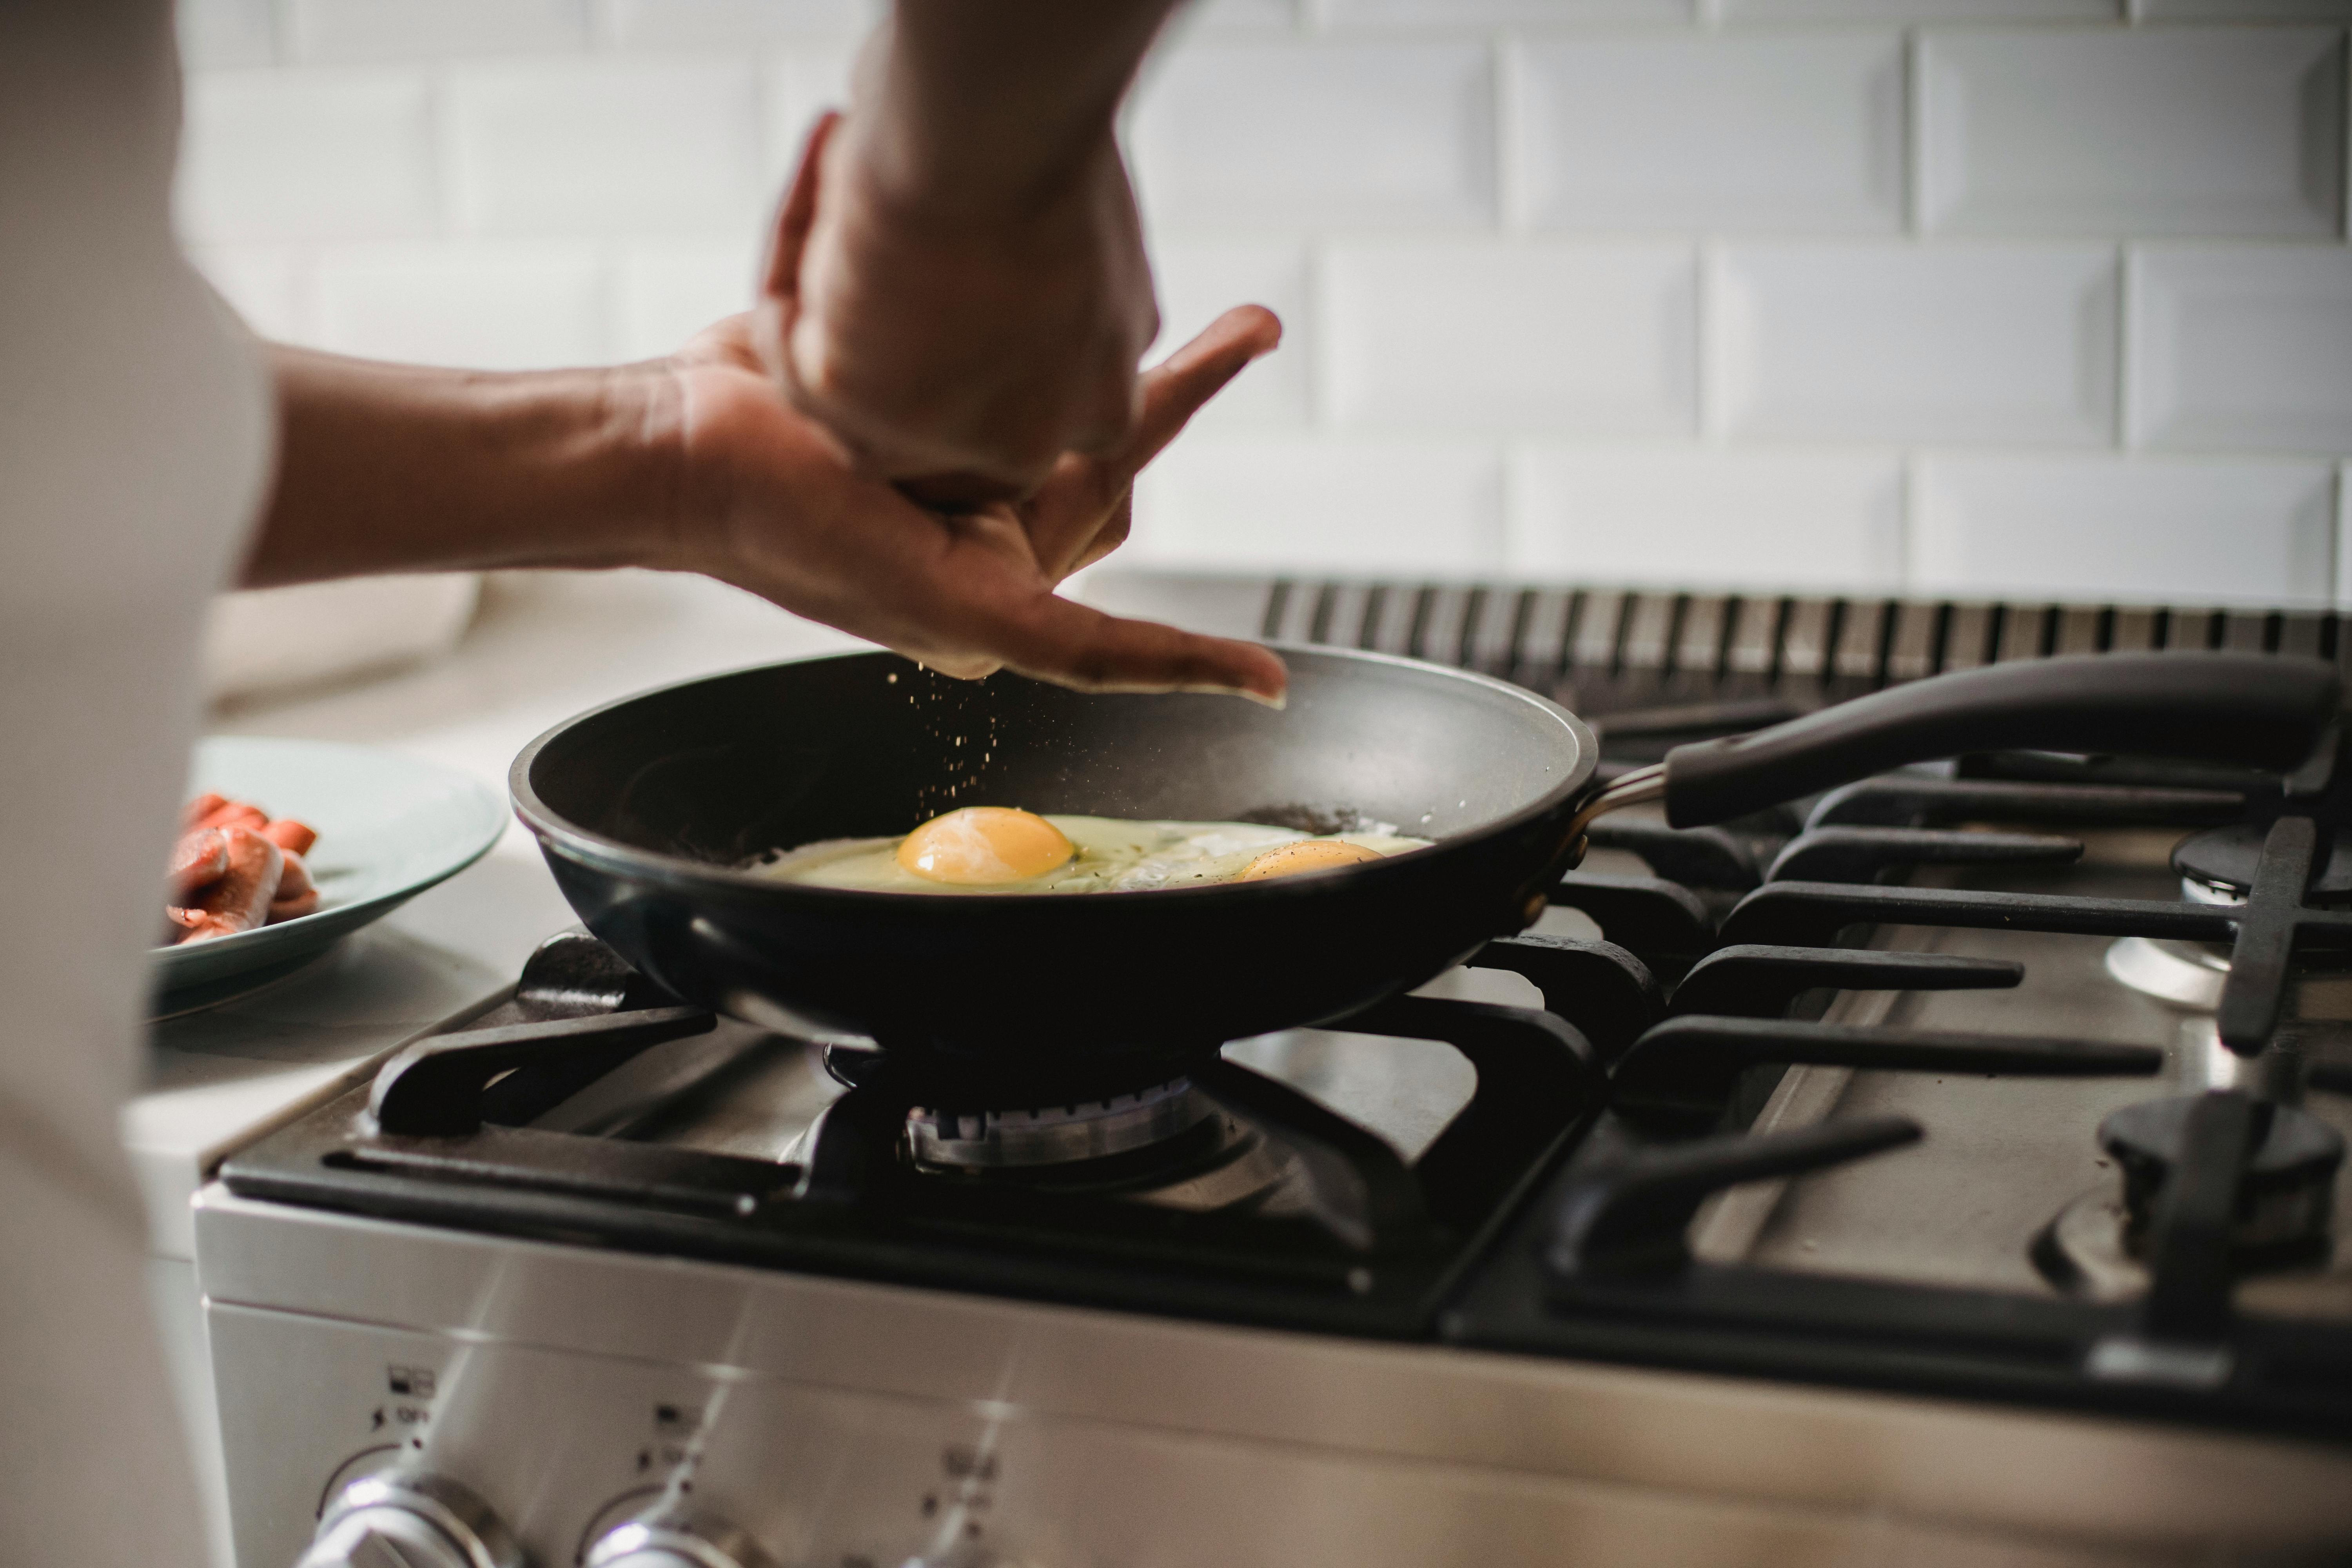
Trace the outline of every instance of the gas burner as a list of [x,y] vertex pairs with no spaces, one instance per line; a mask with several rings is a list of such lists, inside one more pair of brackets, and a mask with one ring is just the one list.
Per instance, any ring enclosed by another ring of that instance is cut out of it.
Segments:
[[[2171,855],[2172,868],[2181,876],[2184,896],[2193,901],[2222,905],[2242,904],[2253,881],[2267,834],[2267,826],[2241,822],[2195,834],[2180,841]],[[2352,841],[2336,840],[2326,865],[2314,875],[2305,895],[2307,901],[2317,903],[2352,898]]]
[[[2147,1286],[2147,1253],[2155,1217],[2186,1142],[2189,1117],[2201,1097],[2183,1096],[2129,1106],[2108,1116],[2098,1130],[2101,1145],[2119,1166],[2122,1188],[2089,1192],[2063,1210],[2033,1241],[2032,1258],[2045,1277],[2072,1292],[2106,1300],[2140,1296]],[[2319,1118],[2294,1107],[2259,1100],[2253,1106],[2253,1139],[2239,1187],[2231,1236],[2231,1261],[2247,1271],[2326,1263],[2330,1242],[2334,1177],[2346,1154],[2343,1134]]]
[[[2128,936],[2116,942],[2106,954],[2106,968],[2114,977],[2133,989],[2176,1006],[2209,1013],[2218,1011],[2231,966],[2232,946],[2225,942]],[[2179,841],[2170,856],[2170,868],[2179,876],[2181,898],[2191,904],[2236,910],[2244,908],[2270,831],[2267,827],[2248,822],[2198,832]],[[2323,868],[2313,877],[2304,902],[2315,905],[2352,897],[2352,838],[2335,844]],[[2342,970],[2352,958],[2352,952],[2305,949],[2295,953],[2296,967],[2305,972]]]
[[[2333,1127],[2305,1111],[2269,1101],[2256,1101],[2252,1142],[2240,1185],[2232,1235],[2233,1250],[2252,1261],[2300,1255],[2326,1237],[2332,1212],[2332,1183],[2345,1152],[2345,1140]],[[2122,1168],[2126,1212],[2125,1242],[2127,1250],[2141,1251],[2162,1194],[2186,1146],[2189,1118],[2200,1097],[2183,1096],[2126,1107],[2109,1115],[2099,1128],[2099,1142]]]
[[969,1171],[1059,1165],[1128,1153],[1181,1137],[1218,1112],[1213,1101],[1193,1088],[1189,1079],[1181,1077],[1138,1090],[1087,1101],[1034,1109],[991,1110],[957,1110],[911,1106],[907,1117],[908,1147],[919,1166]]
[[2118,939],[2106,952],[2105,965],[2110,974],[2128,987],[2176,1006],[2210,1014],[2217,1009],[2230,969],[2231,949],[2224,944],[2133,936]]

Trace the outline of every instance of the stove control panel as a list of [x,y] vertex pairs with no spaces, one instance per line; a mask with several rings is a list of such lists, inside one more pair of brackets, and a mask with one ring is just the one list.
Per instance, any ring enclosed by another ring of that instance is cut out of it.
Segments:
[[413,1568],[524,1568],[522,1551],[490,1510],[465,1488],[436,1475],[394,1470],[366,1476],[346,1485],[324,1510],[316,1537],[296,1568],[380,1568],[395,1563]]
[[771,1561],[747,1533],[711,1517],[662,1508],[615,1526],[601,1536],[585,1555],[584,1568],[772,1568]]

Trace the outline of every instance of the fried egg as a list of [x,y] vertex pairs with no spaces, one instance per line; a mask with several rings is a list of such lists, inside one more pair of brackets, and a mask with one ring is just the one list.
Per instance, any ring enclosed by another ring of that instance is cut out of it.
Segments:
[[1071,838],[1044,817],[1014,808],[975,807],[949,812],[922,825],[898,844],[893,857],[900,868],[931,881],[963,886],[995,886],[1036,879],[1068,864],[1077,854]]
[[1316,837],[1285,828],[1249,824],[1130,820],[1069,815],[1043,816],[1010,807],[965,807],[929,821],[901,838],[838,839],[803,846],[750,868],[762,876],[814,886],[877,891],[946,893],[1066,893],[1145,890],[1281,877],[1335,868],[1427,847],[1432,841],[1379,830]]

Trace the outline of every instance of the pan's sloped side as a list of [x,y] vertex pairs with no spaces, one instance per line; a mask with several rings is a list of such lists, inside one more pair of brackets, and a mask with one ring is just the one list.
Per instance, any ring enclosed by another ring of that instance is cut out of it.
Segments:
[[[867,1035],[897,1047],[1034,1054],[1201,1045],[1336,1016],[1428,978],[1498,931],[1516,930],[1568,852],[1564,826],[1594,766],[1591,733],[1557,707],[1496,681],[1405,661],[1318,650],[1291,652],[1293,701],[1283,712],[1213,696],[1086,696],[1005,675],[978,684],[947,681],[887,655],[850,655],[740,672],[648,693],[581,717],[536,742],[515,764],[515,802],[582,919],[633,962],[681,995],[763,1021]],[[1441,844],[1342,874],[1150,894],[954,898],[848,892],[762,880],[740,869],[749,858],[821,838],[900,833],[929,816],[967,803],[1132,817],[1382,820]]]

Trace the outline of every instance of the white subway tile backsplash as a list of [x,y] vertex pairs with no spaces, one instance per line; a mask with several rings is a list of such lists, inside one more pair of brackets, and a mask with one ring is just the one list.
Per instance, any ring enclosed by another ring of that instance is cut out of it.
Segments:
[[2038,22],[2117,20],[2125,15],[2125,0],[1716,0],[1719,14],[1729,22],[1842,21],[1885,23],[1898,21]]
[[461,68],[452,73],[446,88],[453,194],[460,227],[479,234],[688,232],[750,233],[765,215],[770,196],[763,175],[759,77],[751,65],[719,61],[627,60]]
[[2340,247],[2152,247],[2137,253],[2130,328],[2132,437],[2140,444],[2210,449],[2352,451],[2352,251]]
[[1324,363],[1331,413],[1342,425],[1578,434],[1688,435],[1695,430],[1696,409],[1696,268],[1695,248],[1687,244],[1623,245],[1508,244],[1493,240],[1335,244],[1326,254],[1323,275]]
[[757,247],[730,242],[673,243],[634,246],[619,259],[615,279],[616,329],[613,351],[625,361],[653,358],[671,353],[697,333],[723,318],[750,309],[754,301]]
[[2330,464],[2230,460],[1937,456],[1924,460],[1912,541],[1912,585],[1923,592],[1965,595],[2158,602],[2190,605],[2237,603],[2294,605],[2326,603],[2331,595],[2336,474]]
[[189,257],[207,280],[258,335],[283,342],[299,342],[308,340],[307,277],[294,251],[278,247],[193,247]]
[[1561,581],[1833,591],[1883,591],[1895,586],[1901,576],[1904,482],[1901,461],[1894,454],[1733,452],[1677,447],[1654,450],[1538,448],[1520,451],[1513,460],[1507,559],[1512,573]]
[[2344,54],[2340,34],[2318,29],[2274,27],[1931,33],[1920,47],[1921,218],[1937,231],[2304,236],[2338,232],[2342,211]]
[[1526,219],[1539,226],[1598,229],[1895,230],[1904,209],[1903,60],[1898,33],[1558,37],[1523,43],[1512,49],[1516,135]]
[[199,74],[186,84],[184,140],[174,203],[182,230],[197,242],[383,238],[427,235],[437,217],[430,91],[423,77],[403,72],[237,72]]
[[2207,22],[2240,23],[2287,20],[2328,21],[2352,20],[2352,0],[2134,0],[2137,14],[2143,20],[2190,20]]
[[1309,372],[1313,357],[1314,329],[1310,320],[1307,249],[1303,244],[1180,239],[1154,245],[1154,267],[1162,328],[1145,362],[1161,360],[1234,305],[1257,304],[1270,309],[1284,321],[1282,345],[1246,368],[1194,417],[1191,429],[1220,431],[1297,428],[1310,419]]
[[1717,297],[1720,425],[1738,437],[2083,443],[2109,441],[2115,431],[2117,295],[2116,253],[2108,246],[1915,246],[1893,245],[1728,246],[1720,256]]
[[706,47],[756,44],[812,36],[856,36],[869,29],[887,9],[878,0],[597,0],[595,26],[598,36],[624,47]]
[[1160,224],[1209,226],[1465,225],[1491,222],[1494,213],[1493,72],[1490,47],[1483,42],[1322,40],[1302,43],[1212,40],[1181,50],[1148,78],[1129,123],[1138,183],[1148,211]]
[[530,51],[557,52],[583,47],[587,38],[585,0],[289,0],[293,57],[303,61],[346,62]]
[[1502,564],[1501,458],[1483,444],[1301,440],[1180,439],[1137,483],[1135,536],[1128,558],[1142,563],[1250,570],[1313,569],[1465,577],[1491,573]]
[[[1747,587],[2352,605],[2352,250],[2346,247],[2347,0],[1196,0],[1180,10],[1125,119],[1164,316],[1157,359],[1234,302],[1265,303],[1285,319],[1285,346],[1241,374],[1142,480],[1134,559],[1199,567],[1623,580]],[[750,301],[776,201],[818,111],[845,102],[855,49],[891,0],[176,0],[188,87],[177,217],[199,267],[265,336],[395,358],[499,368],[656,356]]]
[[772,200],[781,200],[783,186],[796,168],[808,134],[819,116],[828,109],[846,109],[856,51],[844,48],[797,51],[772,60],[766,72],[762,174]]
[[1506,23],[1683,22],[1694,18],[1697,0],[1319,0],[1320,16],[1333,25],[1409,26],[1459,26]]
[[341,254],[321,259],[316,273],[316,338],[320,347],[363,356],[474,368],[524,369],[599,363],[609,359],[604,268],[593,247],[540,242],[488,245],[390,247]]
[[193,70],[265,65],[276,58],[275,0],[179,0],[174,17],[183,68]]
[[1179,13],[1182,27],[1202,29],[1212,33],[1258,34],[1290,32],[1300,25],[1300,0],[1196,0]]

